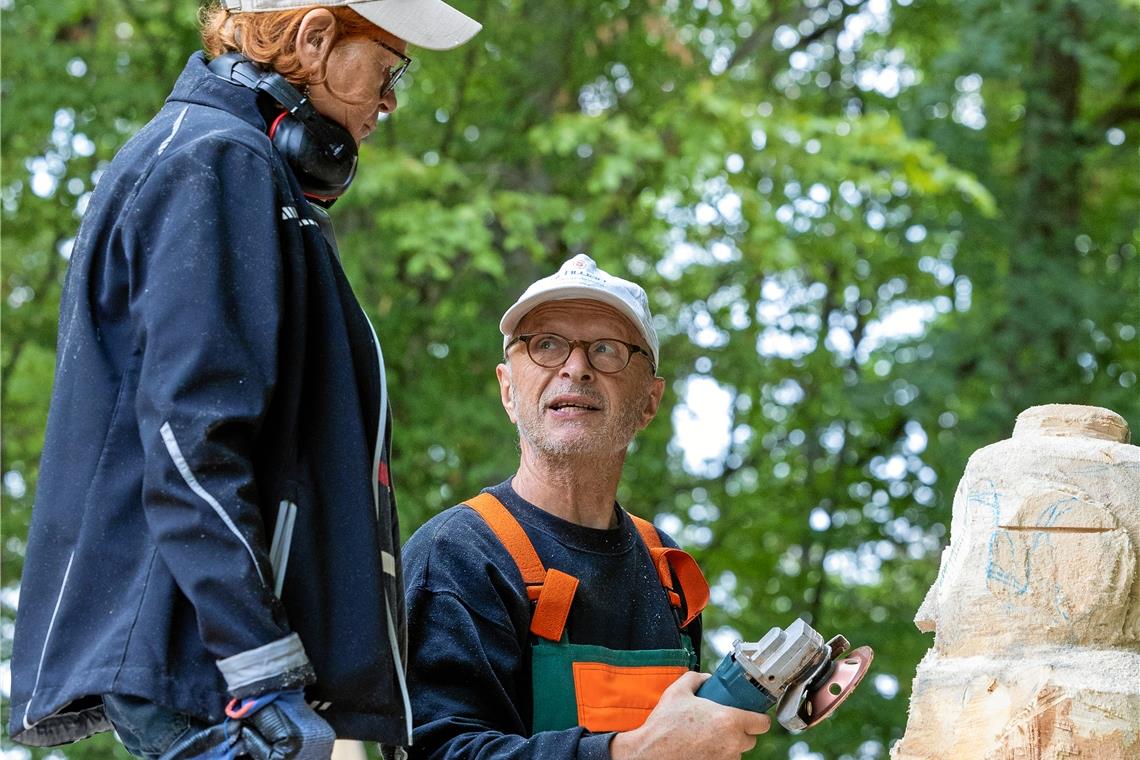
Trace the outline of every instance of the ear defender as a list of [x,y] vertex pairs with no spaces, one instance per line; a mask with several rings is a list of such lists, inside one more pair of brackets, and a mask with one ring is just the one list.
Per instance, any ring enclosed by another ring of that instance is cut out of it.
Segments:
[[342,126],[320,115],[305,96],[278,73],[264,69],[237,53],[227,53],[209,62],[209,68],[214,74],[228,81],[268,95],[285,110],[269,126],[268,134],[274,145],[293,171],[306,197],[323,202],[332,202],[347,190],[355,176],[358,156],[357,146],[350,132]]

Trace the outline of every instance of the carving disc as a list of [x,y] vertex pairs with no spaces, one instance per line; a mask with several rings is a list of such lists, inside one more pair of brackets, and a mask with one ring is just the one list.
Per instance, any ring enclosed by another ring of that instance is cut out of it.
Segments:
[[809,728],[825,720],[853,691],[865,675],[873,659],[873,652],[869,646],[862,646],[835,660],[833,669],[827,680],[818,688],[809,693],[808,697],[801,709],[800,714]]

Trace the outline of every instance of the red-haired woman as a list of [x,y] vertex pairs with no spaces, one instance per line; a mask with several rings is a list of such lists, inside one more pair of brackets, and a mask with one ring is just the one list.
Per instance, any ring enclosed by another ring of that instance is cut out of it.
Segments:
[[380,343],[344,276],[324,207],[346,190],[356,171],[356,147],[397,104],[393,86],[407,65],[406,45],[445,50],[469,39],[480,26],[440,0],[225,0],[202,13],[202,37],[209,55],[193,54],[161,111],[115,157],[93,193],[74,247],[62,299],[56,374],[21,591],[12,661],[11,737],[30,745],[55,745],[114,728],[128,750],[140,757],[253,756],[328,758],[333,736],[407,744],[411,721],[402,668],[405,622],[394,494],[388,472],[390,421]]

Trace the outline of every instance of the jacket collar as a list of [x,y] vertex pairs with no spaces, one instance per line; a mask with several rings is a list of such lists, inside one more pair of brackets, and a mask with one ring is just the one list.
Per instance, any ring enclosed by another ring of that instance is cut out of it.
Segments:
[[208,68],[205,53],[198,51],[191,55],[167,99],[167,103],[179,102],[206,106],[226,111],[247,122],[259,130],[265,131],[268,125],[258,105],[258,93],[241,85],[230,82],[212,73]]

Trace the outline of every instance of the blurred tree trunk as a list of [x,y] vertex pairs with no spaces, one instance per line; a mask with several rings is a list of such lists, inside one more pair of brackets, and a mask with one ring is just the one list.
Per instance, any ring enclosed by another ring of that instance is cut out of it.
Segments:
[[[1020,179],[1010,248],[1008,338],[1011,346],[1005,395],[1013,412],[1045,401],[1076,400],[1046,397],[1064,388],[1080,384],[1073,332],[1086,306],[1073,296],[1072,284],[1080,279],[1075,244],[1080,222],[1084,188],[1081,181],[1082,145],[1078,116],[1082,80],[1081,63],[1074,53],[1082,41],[1083,26],[1079,4],[1066,0],[1036,0],[1031,11],[1032,35],[1024,82],[1025,110],[1017,172]],[[1042,362],[1045,356],[1054,357],[1053,362]]]

